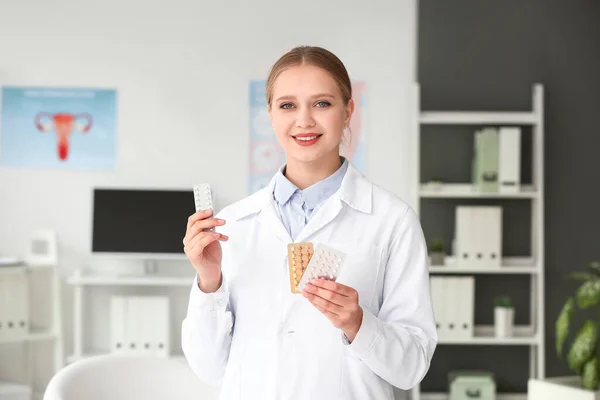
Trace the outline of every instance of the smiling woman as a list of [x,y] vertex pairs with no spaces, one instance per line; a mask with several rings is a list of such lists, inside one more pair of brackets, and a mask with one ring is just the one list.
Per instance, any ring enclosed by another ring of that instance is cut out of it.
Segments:
[[354,109],[351,82],[343,63],[333,54],[324,49],[306,46],[297,48],[287,53],[274,64],[267,80],[266,98],[269,112],[275,133],[287,156],[287,177],[302,190],[311,183],[301,181],[301,177],[294,176],[294,171],[310,169],[312,174],[316,173],[319,178],[324,179],[340,167],[340,148],[344,131],[348,126]]
[[[197,274],[192,286],[187,315],[182,326],[182,348],[191,367],[200,378],[221,386],[221,399],[347,399],[394,399],[393,388],[410,389],[420,382],[428,370],[438,340],[430,297],[426,245],[418,218],[409,205],[389,191],[373,184],[340,154],[340,146],[354,110],[350,80],[343,64],[334,54],[323,48],[301,46],[283,55],[272,67],[267,82],[266,94],[270,119],[278,140],[286,155],[286,160],[267,187],[225,208],[214,218],[211,210],[200,210],[189,218],[184,244],[186,253]],[[302,268],[326,262],[337,275],[311,279]],[[205,228],[215,228],[216,232],[207,232]]]

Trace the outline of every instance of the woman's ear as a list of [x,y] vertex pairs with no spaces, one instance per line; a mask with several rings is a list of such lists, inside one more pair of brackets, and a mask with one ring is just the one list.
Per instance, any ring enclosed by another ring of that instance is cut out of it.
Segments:
[[352,114],[353,114],[355,105],[353,99],[349,99],[344,112],[345,113],[344,118],[344,127],[348,127],[349,125]]

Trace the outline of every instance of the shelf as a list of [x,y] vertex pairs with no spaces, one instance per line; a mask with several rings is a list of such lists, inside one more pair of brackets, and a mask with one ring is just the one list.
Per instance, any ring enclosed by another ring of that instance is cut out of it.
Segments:
[[474,333],[474,337],[468,338],[446,338],[440,337],[438,341],[439,344],[456,345],[538,345],[540,342],[539,337],[534,333],[532,328],[528,326],[515,326],[513,337],[495,337],[494,332],[494,327],[489,325],[484,325],[482,326],[475,326]]
[[5,274],[20,274],[32,271],[41,270],[45,270],[49,269],[54,268],[53,266],[43,265],[19,264],[13,265],[0,265],[0,275]]
[[[113,353],[98,351],[92,351],[79,356],[72,354],[67,356],[66,360],[68,364],[84,359],[103,355],[112,354],[120,354],[118,353]],[[182,361],[186,361],[185,356],[181,354],[177,354],[169,357],[175,360]],[[138,353],[120,353],[123,355],[134,355]],[[139,353],[140,356],[144,354]]]
[[529,257],[503,257],[501,260],[501,267],[460,268],[456,266],[456,260],[454,256],[446,256],[445,264],[440,266],[429,266],[429,272],[432,274],[538,274],[541,268],[535,264],[533,259]]
[[194,277],[178,277],[172,276],[150,275],[146,276],[138,275],[123,275],[119,276],[115,275],[74,275],[69,278],[67,282],[72,285],[83,286],[176,286],[191,287],[193,283]]
[[533,125],[539,122],[539,116],[533,112],[495,112],[475,111],[471,112],[463,111],[424,111],[420,113],[420,124],[440,124],[481,125],[485,124],[496,125]]
[[533,275],[539,273],[539,268],[535,267],[509,267],[503,266],[496,268],[462,268],[438,266],[431,266],[428,271],[432,274],[482,274],[497,275],[504,274],[509,275],[513,274],[518,275]]
[[24,398],[21,396],[27,396],[32,393],[32,388],[28,385],[23,384],[21,383],[5,381],[0,381],[0,399]]
[[[427,392],[420,392],[420,400],[449,400],[449,396],[447,393]],[[497,393],[495,399],[498,400],[527,400],[527,393]]]
[[0,344],[5,343],[33,342],[53,340],[57,339],[58,335],[51,331],[34,331],[22,336],[8,337],[0,337]]
[[502,192],[479,192],[475,190],[473,185],[468,183],[431,184],[429,183],[420,184],[419,192],[419,196],[423,198],[498,198],[502,199],[521,198],[537,198],[539,194],[532,185],[522,185],[520,191],[512,193]]

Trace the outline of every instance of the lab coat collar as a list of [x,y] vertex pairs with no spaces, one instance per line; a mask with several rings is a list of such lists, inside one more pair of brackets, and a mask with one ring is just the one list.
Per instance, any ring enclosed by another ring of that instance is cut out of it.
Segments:
[[372,199],[373,185],[350,161],[349,163],[348,169],[342,181],[340,189],[334,195],[354,209],[361,212],[369,214],[372,212]]
[[[336,197],[354,209],[361,212],[370,214],[372,210],[372,197],[373,185],[348,159],[349,164],[347,171],[337,192],[331,196]],[[240,208],[236,214],[236,219],[239,220],[254,214],[259,213],[273,207],[275,201],[273,193],[274,187],[276,180],[275,174],[267,186],[250,196],[244,206]]]

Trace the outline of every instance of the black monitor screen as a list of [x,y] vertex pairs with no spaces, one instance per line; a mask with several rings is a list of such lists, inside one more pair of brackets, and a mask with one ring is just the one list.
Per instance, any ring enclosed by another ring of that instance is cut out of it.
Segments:
[[185,235],[188,217],[195,212],[193,190],[139,190],[117,189],[94,189],[93,212],[92,252],[137,253],[158,253],[183,254],[183,247],[182,240]]

